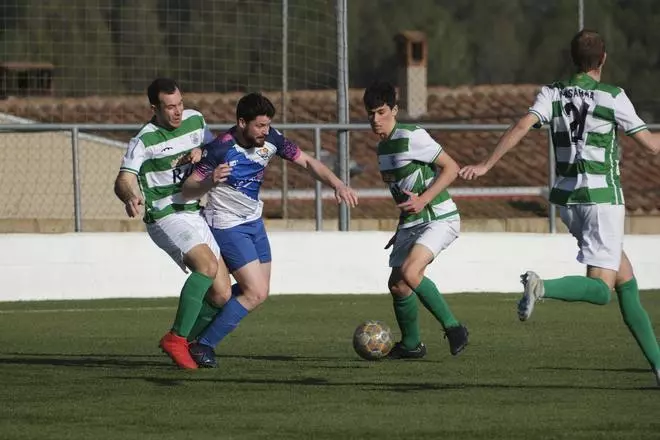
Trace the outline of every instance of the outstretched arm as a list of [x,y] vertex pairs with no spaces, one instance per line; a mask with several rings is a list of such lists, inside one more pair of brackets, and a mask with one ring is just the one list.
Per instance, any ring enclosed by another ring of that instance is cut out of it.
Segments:
[[351,188],[346,185],[325,165],[321,161],[301,151],[297,158],[292,162],[303,168],[314,178],[322,182],[331,187],[335,190],[335,195],[337,203],[346,202],[349,206],[353,207],[357,206],[358,202],[357,193]]
[[538,116],[533,113],[528,113],[520,119],[503,134],[498,143],[495,149],[487,160],[475,165],[469,165],[464,167],[459,171],[459,175],[464,179],[468,180],[472,180],[484,175],[510,150],[516,146],[520,142],[533,126],[539,122]]
[[144,205],[144,200],[138,187],[137,176],[131,172],[125,171],[120,171],[115,181],[114,188],[115,193],[120,200],[124,203],[126,212],[129,217],[135,217],[141,215],[141,210],[140,206]]
[[642,130],[630,136],[636,143],[641,146],[654,155],[660,153],[660,133],[652,133],[648,130]]

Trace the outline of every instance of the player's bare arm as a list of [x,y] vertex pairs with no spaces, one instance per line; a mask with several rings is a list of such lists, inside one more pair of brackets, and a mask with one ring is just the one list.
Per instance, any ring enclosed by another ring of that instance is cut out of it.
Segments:
[[631,136],[634,141],[639,145],[654,155],[660,153],[660,133],[652,133],[648,130],[643,130],[636,133]]
[[231,172],[231,167],[226,163],[222,163],[207,175],[194,171],[191,175],[187,177],[182,186],[182,195],[187,200],[192,200],[200,198],[215,186],[226,181]]
[[488,159],[478,164],[465,166],[459,171],[459,175],[466,180],[473,180],[486,174],[505,154],[516,146],[520,142],[533,126],[539,122],[538,116],[532,113],[528,113],[520,119],[503,134],[494,150]]
[[433,163],[441,169],[439,175],[434,182],[421,194],[416,194],[406,190],[402,191],[409,196],[408,200],[396,206],[403,211],[411,213],[418,213],[422,211],[426,205],[430,203],[436,196],[449,187],[450,184],[457,178],[460,168],[453,158],[443,150],[438,156]]
[[202,150],[199,146],[191,150],[185,155],[181,157],[177,163],[177,166],[184,165],[182,164],[190,163],[194,164],[200,161],[202,157]]
[[127,215],[132,218],[141,215],[141,210],[140,206],[144,206],[144,200],[138,187],[137,176],[130,172],[124,171],[120,171],[115,181],[114,190],[116,195],[124,204]]
[[357,192],[342,182],[328,167],[318,160],[306,153],[301,151],[299,157],[293,161],[297,165],[305,169],[314,178],[333,188],[335,192],[337,203],[345,202],[351,207],[357,206],[358,202]]

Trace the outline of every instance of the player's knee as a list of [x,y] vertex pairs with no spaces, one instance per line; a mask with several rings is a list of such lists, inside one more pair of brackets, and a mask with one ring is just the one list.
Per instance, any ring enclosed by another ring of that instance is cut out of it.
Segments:
[[602,283],[600,288],[593,292],[594,294],[594,299],[597,304],[602,305],[607,305],[611,299],[612,291],[614,288],[614,284],[613,280],[605,279],[596,276],[596,279],[600,280]]
[[596,303],[600,305],[608,305],[611,299],[612,290],[608,287],[603,286],[597,293],[595,300]]
[[255,295],[255,299],[257,302],[257,304],[260,304],[264,302],[267,298],[269,294],[269,290],[266,286],[265,288],[258,290],[257,294]]
[[260,304],[262,303],[268,298],[269,294],[269,288],[266,284],[266,286],[263,286],[258,289],[255,295],[255,298],[259,305]]
[[214,257],[213,259],[206,259],[197,265],[196,271],[205,275],[210,278],[215,278],[218,270],[218,265],[217,261]]
[[602,293],[600,298],[602,306],[603,305],[608,305],[611,300],[611,293],[612,295],[611,289],[608,289],[605,293],[605,291]]
[[227,302],[231,297],[231,287],[228,285],[224,286],[219,286],[213,285],[209,290],[206,297],[207,301],[212,305],[216,307],[220,307],[227,303]]
[[420,284],[423,278],[423,271],[416,267],[412,266],[403,266],[402,269],[402,277],[405,282],[410,288],[414,288]]
[[262,303],[267,299],[269,292],[268,286],[264,285],[262,286],[258,286],[252,287],[244,291],[243,295],[251,304],[252,308],[256,307]]
[[388,287],[391,295],[398,297],[404,297],[409,295],[411,290],[405,281],[399,280],[400,281],[388,283]]
[[209,250],[205,253],[203,247],[194,248],[194,251],[184,255],[183,262],[193,271],[202,274],[210,278],[215,279],[218,269],[218,261],[214,254]]

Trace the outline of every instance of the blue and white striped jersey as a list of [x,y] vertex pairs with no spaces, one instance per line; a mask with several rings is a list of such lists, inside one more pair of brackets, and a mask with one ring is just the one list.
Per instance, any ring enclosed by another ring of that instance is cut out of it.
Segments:
[[294,161],[300,156],[301,152],[297,145],[286,138],[278,131],[271,127],[262,146],[240,146],[235,138],[236,126],[215,139],[204,147],[203,156],[200,162],[196,164],[194,172],[203,179],[209,176],[217,166],[223,163],[228,163],[232,168],[231,173],[227,181],[212,188],[208,195],[207,205],[205,211],[207,222],[214,228],[224,229],[255,220],[261,217],[264,203],[259,199],[259,191],[264,179],[265,169],[273,155],[277,155],[287,160]]

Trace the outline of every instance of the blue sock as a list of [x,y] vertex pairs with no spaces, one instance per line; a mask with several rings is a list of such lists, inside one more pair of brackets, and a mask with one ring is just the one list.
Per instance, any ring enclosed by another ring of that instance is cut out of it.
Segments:
[[243,307],[233,295],[232,297],[224,306],[222,310],[204,332],[198,340],[199,343],[207,346],[214,347],[225,337],[235,329],[243,318],[248,314],[248,310]]

